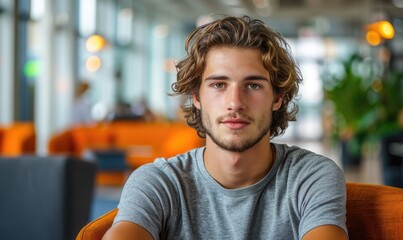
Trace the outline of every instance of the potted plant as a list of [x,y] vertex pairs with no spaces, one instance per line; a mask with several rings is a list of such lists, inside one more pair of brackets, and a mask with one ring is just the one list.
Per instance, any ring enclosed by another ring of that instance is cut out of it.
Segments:
[[325,97],[333,106],[334,111],[333,122],[333,137],[337,139],[341,146],[342,163],[346,167],[359,165],[361,158],[362,148],[364,143],[370,136],[377,120],[378,111],[376,96],[369,78],[371,74],[363,75],[358,69],[366,64],[361,56],[354,54],[343,63],[344,74],[326,76],[324,84],[324,89]]

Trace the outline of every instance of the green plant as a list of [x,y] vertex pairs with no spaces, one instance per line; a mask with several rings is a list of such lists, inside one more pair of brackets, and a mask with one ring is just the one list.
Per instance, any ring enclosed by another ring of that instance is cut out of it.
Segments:
[[372,128],[376,121],[377,109],[377,104],[376,97],[369,81],[370,74],[368,72],[371,68],[367,66],[367,77],[360,73],[359,68],[368,64],[357,54],[353,55],[343,63],[343,74],[330,76],[327,77],[324,86],[325,98],[331,102],[334,107],[334,116],[333,120],[334,130],[333,135],[339,140],[349,142],[348,147],[349,152],[356,156],[360,154],[362,144],[367,138],[369,133],[368,130]]
[[376,77],[378,74],[376,65],[369,61],[367,61],[355,53],[343,63],[344,74],[328,76],[325,80],[324,88],[325,98],[331,102],[334,107],[334,116],[333,120],[334,130],[333,134],[336,139],[347,142],[347,150],[354,156],[360,156],[363,144],[370,142],[378,142],[380,138],[395,132],[399,129],[399,125],[397,121],[398,115],[403,109],[403,73],[398,71],[389,71],[381,77]]

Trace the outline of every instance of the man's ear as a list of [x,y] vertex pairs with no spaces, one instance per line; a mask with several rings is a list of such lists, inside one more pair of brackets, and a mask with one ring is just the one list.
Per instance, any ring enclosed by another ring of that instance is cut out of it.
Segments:
[[193,105],[198,109],[200,110],[201,106],[200,108],[201,105],[199,99],[199,97],[197,93],[193,93],[192,96]]
[[274,99],[273,107],[273,111],[277,111],[282,105],[283,99],[284,94],[278,94],[276,97],[275,101]]

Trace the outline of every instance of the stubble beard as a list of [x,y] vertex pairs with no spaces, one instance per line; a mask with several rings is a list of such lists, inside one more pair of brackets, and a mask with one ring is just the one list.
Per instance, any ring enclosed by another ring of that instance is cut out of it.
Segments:
[[[241,139],[237,141],[233,140],[225,140],[224,138],[220,138],[217,133],[213,133],[212,128],[212,124],[210,119],[208,115],[207,115],[200,109],[201,113],[202,121],[203,126],[206,132],[206,133],[217,146],[222,149],[231,152],[239,152],[237,153],[243,152],[251,148],[261,141],[267,134],[270,130],[271,124],[271,115],[270,113],[268,119],[260,119],[257,125],[259,131],[257,135],[246,138]],[[271,112],[272,107],[270,107],[269,112]]]

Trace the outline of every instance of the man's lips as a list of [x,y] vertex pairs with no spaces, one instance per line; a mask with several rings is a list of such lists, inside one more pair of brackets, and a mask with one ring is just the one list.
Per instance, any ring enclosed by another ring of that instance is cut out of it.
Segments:
[[244,119],[225,119],[220,122],[229,128],[232,129],[240,129],[248,125],[249,123],[250,122]]

